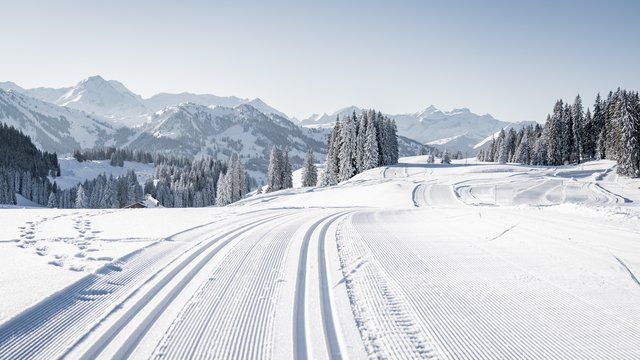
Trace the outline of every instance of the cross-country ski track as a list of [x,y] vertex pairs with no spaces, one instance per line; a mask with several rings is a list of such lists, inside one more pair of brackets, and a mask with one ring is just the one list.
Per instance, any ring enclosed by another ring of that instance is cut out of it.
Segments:
[[[8,230],[0,236],[0,251],[12,255],[1,262],[2,276],[20,270],[41,287],[52,281],[50,293],[38,298],[6,297],[16,305],[0,308],[0,359],[195,359],[274,359],[405,358],[480,359],[640,359],[640,195],[640,182],[612,176],[612,163],[606,161],[554,168],[537,168],[496,164],[465,166],[460,162],[448,166],[423,163],[425,157],[413,157],[393,166],[373,169],[335,187],[294,189],[253,196],[226,208],[110,210],[0,209],[0,227]],[[3,295],[20,288],[13,284],[0,282]]]

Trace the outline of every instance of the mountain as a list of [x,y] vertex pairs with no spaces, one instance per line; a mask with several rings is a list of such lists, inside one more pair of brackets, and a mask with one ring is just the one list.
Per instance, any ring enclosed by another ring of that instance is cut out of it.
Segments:
[[312,149],[318,158],[322,158],[325,146],[325,133],[320,130],[301,128],[286,118],[275,114],[267,115],[247,103],[232,107],[215,106],[211,107],[190,103],[186,103],[166,108],[151,115],[148,121],[135,129],[136,133],[130,140],[122,144],[134,149],[141,149],[178,155],[195,156],[209,155],[221,159],[226,159],[233,153],[238,153],[249,171],[257,178],[263,178],[268,166],[269,153],[272,146],[289,147],[292,166],[301,166],[304,154],[308,149]]
[[[248,168],[255,172],[266,172],[267,156],[271,145],[291,147],[294,166],[301,163],[303,152],[311,147],[321,160],[327,135],[337,116],[342,117],[363,111],[357,106],[346,107],[330,114],[315,115],[294,124],[285,114],[257,98],[251,100],[233,96],[224,97],[208,94],[181,93],[177,94],[163,93],[145,99],[129,90],[124,84],[114,80],[106,80],[100,76],[92,76],[68,88],[47,88],[25,89],[11,82],[0,83],[0,89],[12,90],[3,94],[2,115],[6,122],[15,126],[33,137],[35,142],[46,150],[67,153],[79,148],[107,145],[121,146],[190,156],[211,155],[226,159],[232,152],[239,152],[248,164]],[[478,115],[465,108],[443,111],[431,106],[420,112],[408,114],[388,115],[397,121],[400,151],[403,156],[412,155],[424,144],[438,148],[474,154],[486,139],[502,128],[520,127],[525,123],[510,123],[498,120],[489,115]]]
[[332,127],[337,117],[343,118],[345,116],[350,115],[354,112],[359,115],[362,111],[362,109],[356,106],[349,106],[336,111],[331,114],[324,113],[323,115],[315,114],[308,118],[300,121],[299,124],[304,127],[315,128],[328,128]]
[[117,136],[118,131],[105,119],[76,110],[45,102],[12,90],[6,91],[0,89],[0,122],[13,126],[30,136],[33,141],[39,148],[60,153],[69,153],[75,149],[109,145]]
[[141,97],[133,93],[120,83],[115,81],[107,81],[99,76],[92,76],[80,82],[69,90],[60,98],[55,103],[59,105],[95,114],[113,119],[118,122],[128,125],[133,125],[128,119],[134,118],[148,112]]
[[283,118],[290,119],[287,115],[280,111],[274,108],[267,104],[259,98],[256,98],[252,100],[243,101],[243,104],[249,105],[258,110],[264,114],[269,115],[276,115]]
[[25,89],[10,81],[6,81],[8,82],[0,82],[0,89],[5,91],[9,91],[11,90],[16,92],[23,93],[26,91]]
[[0,82],[0,89],[7,91],[12,90],[16,92],[24,94],[43,101],[55,104],[64,94],[68,92],[71,88],[58,88],[60,89],[42,87],[30,89],[23,88],[12,82]]
[[[386,115],[396,120],[398,134],[417,141],[443,150],[448,150],[452,152],[462,151],[464,153],[473,154],[477,153],[478,144],[501,129],[507,129],[511,127],[518,129],[533,122],[524,122],[512,123],[498,120],[489,115],[478,115],[472,112],[467,108],[454,109],[450,111],[442,111],[432,105],[419,112],[407,114]],[[299,122],[301,126],[314,128],[332,126],[337,116],[343,117],[354,112],[358,113],[362,110],[356,106],[351,106],[339,110],[331,114],[315,115]]]
[[216,106],[233,107],[245,104],[250,105],[267,115],[274,114],[289,119],[287,115],[267,104],[259,98],[251,99],[240,98],[234,96],[224,97],[208,94],[196,94],[185,92],[176,94],[168,93],[159,93],[147,99],[131,91],[121,82],[114,80],[106,80],[100,76],[96,75],[83,80],[71,87],[55,88],[43,88],[25,89],[12,82],[0,82],[0,88],[6,91],[12,90],[46,102],[75,109],[106,118],[111,119],[116,125],[132,127],[140,125],[148,119],[148,114],[163,110],[165,108],[184,103],[192,103],[207,106]]
[[239,105],[249,100],[239,98],[234,96],[226,97],[220,97],[215,95],[205,94],[196,94],[185,92],[177,94],[165,93],[159,93],[144,101],[145,105],[149,110],[154,112],[159,111],[165,108],[184,103],[191,103],[206,106],[218,106],[233,107]]

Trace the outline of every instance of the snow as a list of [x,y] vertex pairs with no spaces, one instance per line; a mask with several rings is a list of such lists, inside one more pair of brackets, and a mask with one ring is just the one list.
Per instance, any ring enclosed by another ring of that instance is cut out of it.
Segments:
[[[176,357],[249,358],[340,358],[564,358],[637,358],[640,354],[640,180],[616,176],[614,161],[597,161],[563,167],[532,167],[510,164],[475,163],[472,159],[454,160],[451,165],[426,164],[426,156],[403,158],[398,165],[371,169],[337,186],[326,188],[297,188],[252,196],[225,208],[96,210],[0,209],[0,347],[1,358],[172,358]],[[296,170],[293,181],[299,185],[300,172]]]

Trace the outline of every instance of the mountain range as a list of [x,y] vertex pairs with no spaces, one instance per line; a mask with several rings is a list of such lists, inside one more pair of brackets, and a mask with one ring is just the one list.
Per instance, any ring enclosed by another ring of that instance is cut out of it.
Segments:
[[[235,152],[240,154],[249,169],[260,179],[267,170],[269,149],[274,145],[289,147],[294,167],[301,165],[304,152],[311,148],[322,161],[327,134],[336,117],[362,111],[357,106],[351,106],[330,114],[316,115],[303,120],[291,118],[258,98],[248,99],[232,96],[224,97],[208,94],[178,93],[161,93],[146,99],[130,90],[120,82],[93,75],[71,87],[26,89],[12,82],[0,82],[0,121],[26,132],[41,149],[65,154],[77,149],[101,146],[123,146],[178,155],[195,156],[210,155],[224,160]],[[500,129],[524,124],[499,121],[488,115],[479,116],[466,109],[456,109],[446,113],[430,106],[426,110],[411,114],[389,115],[397,121],[401,156],[412,155],[424,144],[452,151],[475,151],[474,147]]]
[[[454,152],[461,151],[470,155],[475,155],[479,149],[483,147],[487,141],[502,129],[507,130],[512,127],[517,130],[526,125],[536,123],[531,121],[511,122],[501,121],[488,114],[482,115],[475,114],[467,108],[454,109],[450,111],[443,111],[432,105],[422,111],[404,114],[384,114],[396,120],[399,135],[411,138],[423,144],[429,145],[439,149]],[[337,117],[341,118],[354,112],[359,113],[363,110],[356,106],[348,106],[330,114],[314,115],[299,122],[301,126],[311,128],[325,128],[333,126]]]

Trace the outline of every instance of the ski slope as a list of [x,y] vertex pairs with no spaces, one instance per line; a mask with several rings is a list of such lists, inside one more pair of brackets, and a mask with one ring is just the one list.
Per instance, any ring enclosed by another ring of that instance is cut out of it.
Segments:
[[338,186],[329,188],[300,188],[254,196],[226,208],[94,210],[0,209],[0,350],[2,359],[199,358],[288,358],[599,359],[640,359],[640,181],[616,176],[614,162],[602,161],[556,168],[459,162],[451,165],[425,164],[425,157],[411,157],[394,166],[369,170]]

